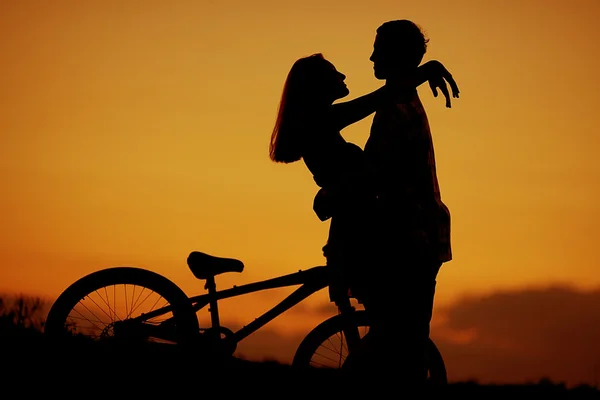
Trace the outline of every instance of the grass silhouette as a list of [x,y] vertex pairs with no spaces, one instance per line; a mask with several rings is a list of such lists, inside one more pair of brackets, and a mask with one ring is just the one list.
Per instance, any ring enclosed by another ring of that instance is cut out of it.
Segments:
[[[344,384],[337,371],[316,370],[301,374],[290,366],[273,361],[254,362],[232,357],[221,364],[209,364],[202,362],[202,357],[196,355],[174,351],[173,346],[157,345],[142,343],[119,343],[103,344],[78,337],[59,342],[49,340],[43,334],[43,323],[50,304],[41,298],[25,296],[2,296],[0,300],[0,346],[2,379],[7,383],[2,388],[13,386],[27,387],[31,390],[40,389],[46,396],[53,391],[62,396],[72,390],[90,390],[103,393],[108,390],[115,390],[107,396],[120,398],[125,393],[136,394],[140,398],[146,395],[153,397],[171,396],[176,392],[201,394],[216,391],[223,395],[260,395],[264,397],[292,398],[310,396],[340,395]],[[498,395],[579,399],[600,398],[600,391],[590,386],[567,388],[561,383],[554,383],[548,379],[542,379],[538,382],[527,385],[482,385],[475,382],[453,382],[441,389],[445,395],[468,397],[493,396]],[[345,392],[353,397],[362,397],[361,393]]]

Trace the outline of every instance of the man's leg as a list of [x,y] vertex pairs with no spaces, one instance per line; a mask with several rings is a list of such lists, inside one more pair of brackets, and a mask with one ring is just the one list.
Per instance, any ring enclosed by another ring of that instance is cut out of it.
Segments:
[[396,279],[390,284],[390,278],[382,277],[378,286],[373,285],[365,304],[371,319],[371,329],[365,344],[367,356],[360,357],[366,361],[365,370],[366,376],[374,386],[389,389],[401,387],[411,390],[424,385],[427,377],[427,346],[429,337],[437,272],[439,268],[438,264],[433,266],[415,263],[411,265],[401,265],[402,273],[396,273]]
[[[430,334],[430,324],[432,318],[437,274],[440,268],[440,264],[422,263],[416,265],[417,273],[410,288],[407,288],[410,298],[406,299],[413,304],[406,307],[408,316],[407,320],[409,324],[404,328],[409,331],[406,351],[407,357],[407,362],[404,367],[407,374],[417,385],[421,386],[426,383],[428,370],[428,345]],[[409,345],[412,341],[413,345]]]

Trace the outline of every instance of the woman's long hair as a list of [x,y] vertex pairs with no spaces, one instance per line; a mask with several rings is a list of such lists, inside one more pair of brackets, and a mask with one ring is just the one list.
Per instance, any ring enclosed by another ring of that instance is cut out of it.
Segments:
[[300,160],[302,156],[302,135],[310,134],[310,127],[306,120],[314,110],[308,109],[320,105],[319,92],[325,59],[321,53],[316,53],[310,56],[299,59],[293,65],[287,77],[285,82],[275,125],[271,137],[269,152],[271,160],[275,162],[290,163]]

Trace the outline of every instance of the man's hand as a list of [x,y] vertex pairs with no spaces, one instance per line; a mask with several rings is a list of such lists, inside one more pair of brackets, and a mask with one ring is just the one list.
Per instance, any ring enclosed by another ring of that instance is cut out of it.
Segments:
[[427,67],[427,72],[428,82],[434,96],[437,97],[438,93],[437,89],[439,88],[446,100],[446,107],[451,109],[451,100],[446,81],[449,83],[452,91],[452,96],[455,98],[459,98],[459,89],[451,73],[438,61],[432,60],[423,65]]

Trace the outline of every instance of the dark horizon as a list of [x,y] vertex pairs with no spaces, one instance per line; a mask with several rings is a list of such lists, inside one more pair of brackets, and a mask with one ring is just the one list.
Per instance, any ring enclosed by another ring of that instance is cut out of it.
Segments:
[[[600,369],[595,371],[590,368],[588,377],[571,381],[552,378],[551,374],[539,374],[538,376],[522,377],[515,379],[478,379],[476,374],[497,369],[514,369],[517,362],[527,362],[527,360],[518,360],[503,359],[492,353],[480,353],[480,361],[476,361],[477,348],[461,347],[443,340],[434,334],[433,337],[441,351],[448,369],[448,376],[449,382],[459,384],[476,383],[484,386],[505,385],[528,385],[546,382],[550,382],[556,385],[562,385],[570,389],[583,385],[597,388],[600,380]],[[285,365],[289,365],[295,350],[308,331],[299,331],[293,334],[285,334],[268,325],[266,327],[253,334],[239,344],[234,356],[253,362],[269,362]],[[12,337],[6,325],[1,326],[0,333],[0,339],[4,344],[3,351],[7,350],[6,345],[10,345],[7,339],[36,339],[43,330],[42,326],[51,303],[35,296],[22,295],[27,321],[20,324],[32,324],[30,329],[16,332],[28,332],[26,337]],[[15,313],[14,301],[20,296],[10,297],[0,296],[0,319],[6,321],[7,316],[10,312]],[[472,375],[456,378],[456,369],[460,366],[459,362],[467,356],[471,358]],[[323,303],[322,307],[312,310],[324,318],[335,313],[335,307],[328,303]],[[235,330],[240,328],[244,325],[244,321],[227,319],[222,321],[223,325]],[[205,325],[209,320],[206,318],[200,321]],[[33,310],[32,304],[40,307]],[[305,309],[301,312],[310,312]],[[600,297],[600,291],[596,294]]]

